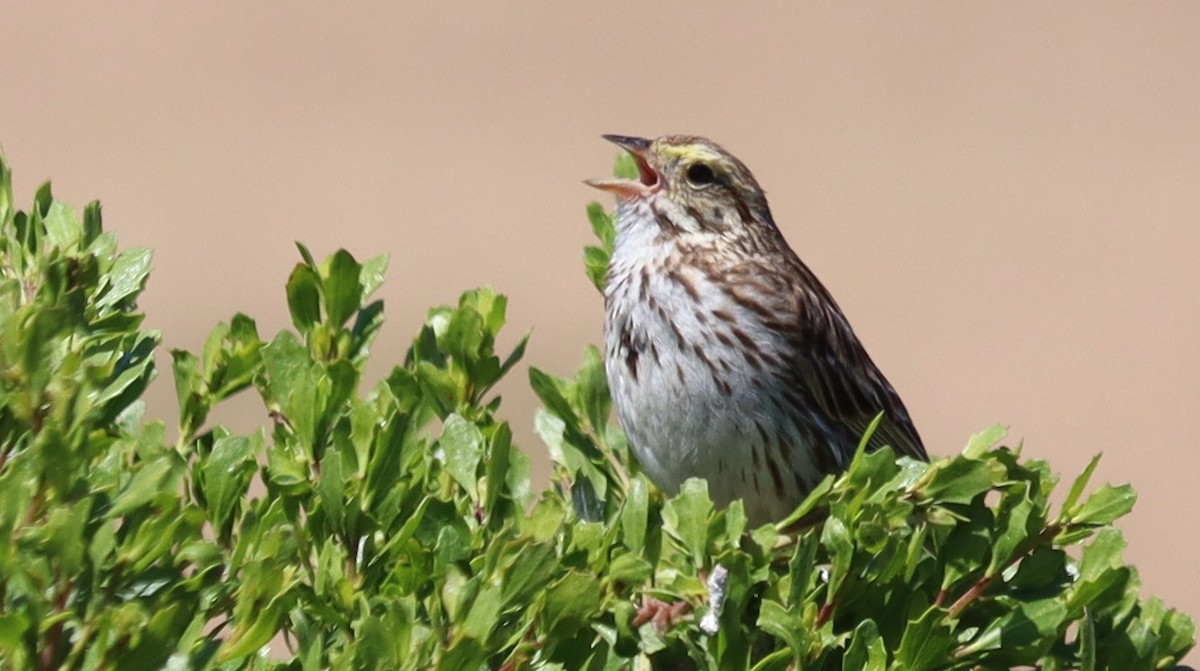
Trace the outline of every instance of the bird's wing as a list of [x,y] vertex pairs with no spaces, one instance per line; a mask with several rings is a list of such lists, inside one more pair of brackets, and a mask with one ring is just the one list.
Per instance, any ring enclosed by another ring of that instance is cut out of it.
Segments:
[[833,299],[810,271],[806,295],[799,297],[803,304],[798,311],[800,323],[795,336],[796,361],[792,362],[798,379],[827,416],[842,424],[856,437],[860,437],[879,413],[884,415],[869,444],[872,448],[889,444],[899,454],[924,460],[928,457],[918,433],[900,397],[870,358]]

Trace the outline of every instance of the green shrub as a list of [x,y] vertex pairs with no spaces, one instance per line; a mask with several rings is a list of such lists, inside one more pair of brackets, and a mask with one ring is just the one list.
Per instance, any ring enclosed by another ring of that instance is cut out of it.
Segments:
[[[1047,499],[1057,480],[1047,465],[1001,445],[997,427],[972,437],[960,455],[928,464],[896,459],[887,450],[857,456],[846,475],[823,482],[797,513],[799,532],[782,525],[749,529],[740,504],[716,511],[699,480],[668,501],[637,471],[620,431],[613,426],[600,353],[589,347],[575,376],[563,379],[530,368],[530,381],[544,404],[535,424],[555,463],[551,489],[533,492],[528,457],[516,448],[491,389],[522,357],[525,339],[511,352],[495,352],[507,301],[489,289],[468,291],[455,306],[433,308],[402,364],[364,393],[360,380],[383,317],[383,302],[369,298],[383,280],[385,257],[359,262],[342,250],[318,264],[304,247],[285,290],[294,328],[262,340],[252,319],[240,314],[216,327],[200,352],[172,351],[180,420],[171,433],[162,422],[144,421],[141,396],[152,379],[159,334],[142,329],[136,301],[151,268],[148,249],[120,250],[93,203],[80,216],[41,187],[29,212],[14,211],[8,167],[0,162],[0,662],[3,668],[132,669],[164,668],[611,669],[625,668],[832,669],[1166,668],[1193,646],[1194,624],[1156,599],[1140,601],[1137,573],[1119,558],[1125,542],[1111,523],[1131,509],[1135,496],[1128,486],[1103,486],[1083,495],[1094,460],[1055,512]],[[264,427],[245,436],[206,422],[212,409],[231,395],[252,390],[262,398]],[[588,213],[602,243],[586,252],[590,277],[598,282],[613,237],[610,217],[594,203]]]

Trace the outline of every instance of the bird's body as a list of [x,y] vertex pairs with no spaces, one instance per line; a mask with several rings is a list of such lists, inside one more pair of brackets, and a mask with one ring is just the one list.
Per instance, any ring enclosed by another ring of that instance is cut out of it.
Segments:
[[723,505],[741,497],[752,523],[783,519],[825,474],[844,469],[868,424],[882,411],[884,418],[870,445],[890,444],[900,453],[925,459],[925,450],[898,395],[869,358],[833,299],[787,244],[773,222],[762,191],[744,165],[713,142],[698,137],[670,136],[655,140],[609,137],[634,155],[641,173],[638,181],[594,180],[592,185],[618,193],[617,234],[605,285],[605,339],[606,371],[618,417],[641,466],[656,484],[673,494],[687,477],[706,478],[713,501]]

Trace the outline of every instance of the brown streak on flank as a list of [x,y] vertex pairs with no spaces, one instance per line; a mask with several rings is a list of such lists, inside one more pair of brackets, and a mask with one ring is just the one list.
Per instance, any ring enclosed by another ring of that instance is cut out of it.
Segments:
[[733,343],[732,339],[721,330],[716,330],[713,335],[722,345],[728,348],[733,348]]
[[808,434],[806,438],[810,447],[807,453],[820,474],[828,474],[839,471],[836,452],[840,451],[840,447],[832,442],[836,438],[821,431],[816,427],[811,425],[806,427]]
[[798,491],[805,492],[808,488],[807,484],[804,480],[799,469],[795,468],[791,469],[794,481]]
[[822,392],[826,401],[832,410],[835,417],[845,417],[859,412],[858,404],[854,396],[845,385],[827,375],[818,375],[817,383],[818,387]]
[[838,469],[838,463],[835,452],[835,446],[827,444],[825,445],[815,444],[812,451],[814,461],[821,473],[826,474],[834,472]]
[[698,324],[702,326],[707,325],[708,321],[708,318],[705,311],[699,309],[694,311],[694,315],[696,319]]
[[628,369],[633,380],[636,381],[638,377],[638,371],[637,366],[639,353],[632,340],[632,335],[627,323],[621,330],[620,346],[625,349],[625,362]]
[[692,344],[692,350],[696,357],[700,359],[702,363],[706,366],[714,378],[718,377],[716,368],[701,346],[697,344]]
[[[793,331],[793,324],[780,319],[779,314],[761,303],[749,294],[726,288],[724,292],[730,301],[752,313],[759,318],[761,326],[774,333],[788,333]],[[746,285],[754,287],[759,295],[769,295],[779,292],[777,288],[770,287],[749,278],[738,277],[738,281]]]
[[690,299],[698,303],[700,300],[699,292],[691,280],[686,277],[676,268],[672,268],[667,271],[667,278],[679,285],[687,294]]
[[[667,323],[674,335],[680,350],[684,348],[686,342],[682,333],[674,322],[668,319],[666,319]],[[662,316],[666,318],[665,314]]]
[[732,389],[728,382],[722,377],[718,375],[714,375],[713,378],[722,394],[727,397],[732,395]]
[[730,312],[722,308],[719,308],[712,311],[713,317],[719,320],[728,323],[734,323],[737,321]]
[[[740,306],[756,315],[761,320],[764,325],[769,326],[771,322],[777,322],[776,314],[756,300],[746,295],[736,292],[726,292],[731,299]],[[766,286],[758,285],[759,292],[763,294],[771,293]]]
[[664,323],[666,323],[673,334],[679,349],[682,350],[686,347],[686,341],[681,331],[667,313],[665,309],[655,300],[652,297],[648,302],[649,309],[655,312]]
[[764,447],[770,443],[769,434],[765,427],[761,421],[755,421],[755,426],[760,436]]
[[[793,329],[795,325],[776,318],[765,320],[761,323],[764,327],[776,333],[785,333]],[[796,342],[807,343],[808,339],[801,336],[794,339]],[[802,347],[799,351],[805,351]]]
[[652,341],[648,343],[648,350],[656,365],[660,365],[661,362],[658,350],[656,345]]
[[642,267],[640,274],[640,281],[638,293],[640,301],[648,301],[648,296],[650,281],[649,271],[646,267]]
[[784,370],[784,365],[782,360],[776,353],[769,351],[764,351],[760,353],[765,364],[773,370],[776,371]]
[[736,337],[745,349],[760,355],[761,350],[758,344],[743,330],[735,326],[731,330],[732,334]]
[[684,370],[681,364],[677,362],[676,367],[677,376],[679,381],[681,385],[686,385]]
[[782,476],[779,463],[776,459],[770,457],[774,455],[768,454],[767,462],[777,498],[784,499],[785,493]]
[[794,387],[784,387],[781,393],[780,405],[786,410],[788,415],[799,417],[803,417],[803,412],[808,410],[816,404],[804,393],[801,390]]
[[648,296],[646,300],[646,306],[649,310],[659,314],[662,318],[666,319],[665,311],[661,307],[654,296]]

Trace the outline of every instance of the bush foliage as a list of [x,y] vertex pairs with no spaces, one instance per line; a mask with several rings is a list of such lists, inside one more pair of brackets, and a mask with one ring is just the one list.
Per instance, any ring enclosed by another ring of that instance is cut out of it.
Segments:
[[[136,301],[150,270],[149,249],[119,249],[94,202],[79,215],[42,186],[28,212],[14,210],[9,168],[0,167],[0,667],[52,669],[520,669],[997,669],[1031,665],[1046,669],[1150,669],[1171,667],[1193,645],[1193,622],[1154,599],[1140,600],[1137,572],[1120,560],[1124,541],[1112,523],[1135,503],[1129,486],[1086,487],[1095,462],[1071,485],[1060,508],[1048,501],[1058,479],[1046,464],[1001,445],[1001,428],[973,436],[960,454],[928,464],[896,459],[889,450],[858,454],[847,474],[825,480],[789,522],[749,529],[740,504],[716,510],[702,481],[690,481],[676,498],[665,499],[639,472],[611,415],[600,353],[589,347],[577,372],[566,379],[530,368],[529,380],[544,405],[534,423],[555,464],[550,489],[533,491],[529,458],[515,447],[491,388],[521,359],[526,341],[497,352],[507,300],[489,289],[467,291],[454,306],[432,308],[404,361],[370,389],[360,389],[371,346],[383,322],[383,303],[370,297],[382,282],[387,258],[359,261],[342,250],[317,263],[305,248],[285,287],[294,328],[262,339],[252,318],[239,314],[215,328],[200,352],[171,351],[180,418],[176,428],[145,419],[141,397],[154,376],[159,333],[142,329]],[[244,436],[207,421],[212,408],[238,392],[259,394],[263,427]],[[589,276],[599,285],[613,234],[610,216],[595,203],[588,211],[601,243],[585,252]]]

